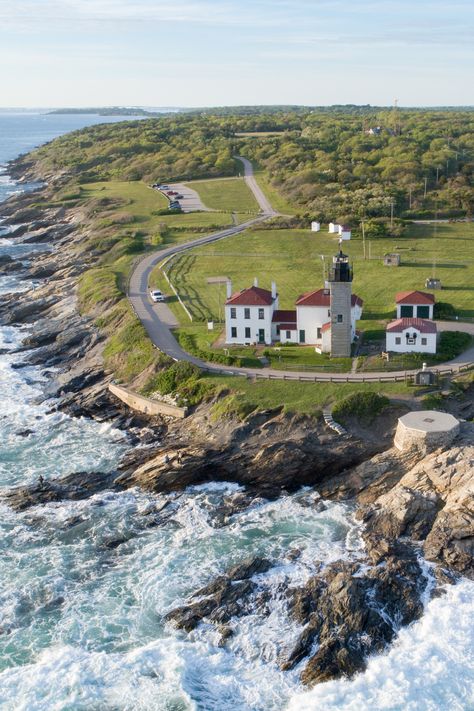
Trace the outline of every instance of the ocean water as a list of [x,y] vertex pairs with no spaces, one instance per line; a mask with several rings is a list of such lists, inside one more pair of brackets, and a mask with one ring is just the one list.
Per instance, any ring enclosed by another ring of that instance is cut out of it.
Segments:
[[[258,501],[249,509],[234,515],[227,526],[221,526],[213,513],[222,500],[240,489],[236,484],[210,484],[165,497],[134,490],[120,493],[104,491],[85,501],[40,505],[18,514],[0,502],[0,709],[20,711],[276,711],[383,710],[434,711],[474,709],[473,622],[474,584],[468,580],[450,588],[445,596],[427,602],[425,617],[403,631],[388,652],[371,658],[366,672],[349,681],[333,681],[306,692],[298,682],[301,666],[286,674],[279,670],[279,661],[290,649],[301,628],[286,615],[284,586],[299,586],[313,573],[318,562],[359,558],[363,552],[359,526],[350,507],[335,503],[319,506],[318,495],[308,489],[274,502]],[[55,401],[42,401],[42,392],[51,374],[36,367],[13,368],[24,356],[13,353],[29,329],[3,326],[0,330],[0,455],[0,487],[5,488],[75,471],[111,471],[128,445],[125,435],[106,424],[68,417],[55,409]],[[233,564],[251,555],[265,555],[277,563],[270,571],[255,578],[260,591],[270,593],[265,614],[256,604],[247,615],[231,622],[235,634],[222,649],[215,627],[203,624],[189,636],[164,623],[164,614],[185,601],[191,593]],[[0,163],[63,132],[99,120],[85,117],[0,116]],[[14,242],[5,230],[0,238],[0,252],[16,255],[33,252],[35,247]],[[12,276],[0,277],[0,294],[35,287]],[[166,503],[166,518],[151,527],[154,510]],[[20,189],[3,174],[3,196]]]

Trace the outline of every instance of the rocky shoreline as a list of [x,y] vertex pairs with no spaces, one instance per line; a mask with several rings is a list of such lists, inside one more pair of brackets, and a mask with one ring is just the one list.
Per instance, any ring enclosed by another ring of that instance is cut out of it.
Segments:
[[223,646],[232,634],[232,620],[256,608],[264,615],[269,598],[277,594],[286,598],[289,615],[301,625],[301,633],[293,648],[282,653],[281,669],[290,669],[305,660],[300,679],[309,685],[341,676],[350,676],[364,669],[367,657],[386,648],[401,627],[422,616],[424,601],[462,574],[474,578],[474,521],[472,472],[474,468],[474,424],[465,422],[454,445],[437,451],[402,454],[391,447],[397,417],[407,409],[394,406],[386,413],[379,431],[341,437],[327,431],[321,421],[307,417],[286,415],[280,409],[251,415],[245,422],[227,421],[217,428],[209,417],[209,405],[200,405],[184,423],[165,418],[150,418],[130,412],[110,395],[107,388],[112,376],[103,369],[103,336],[91,317],[78,313],[76,291],[78,275],[94,264],[94,253],[78,256],[77,247],[85,232],[78,212],[51,207],[31,207],[38,198],[26,193],[1,205],[3,221],[12,228],[7,237],[28,244],[49,245],[53,250],[28,255],[19,260],[0,258],[0,273],[35,281],[34,299],[30,291],[5,296],[0,302],[0,323],[29,327],[21,348],[22,358],[17,367],[34,363],[51,372],[44,399],[55,398],[55,407],[74,417],[83,416],[110,422],[128,432],[130,448],[114,473],[84,472],[6,492],[2,499],[17,511],[52,501],[85,499],[103,490],[119,490],[137,486],[165,496],[165,504],[154,511],[148,525],[163,525],[169,518],[175,494],[190,485],[218,481],[238,482],[245,490],[229,495],[214,516],[214,526],[227,526],[233,515],[264,499],[272,499],[308,486],[323,497],[307,505],[324,506],[324,499],[351,501],[363,526],[365,549],[359,561],[338,561],[327,566],[314,562],[317,573],[301,588],[284,585],[280,591],[265,588],[264,574],[280,561],[255,558],[243,561],[194,592],[187,604],[168,613],[168,622],[190,633],[202,620],[217,625]]

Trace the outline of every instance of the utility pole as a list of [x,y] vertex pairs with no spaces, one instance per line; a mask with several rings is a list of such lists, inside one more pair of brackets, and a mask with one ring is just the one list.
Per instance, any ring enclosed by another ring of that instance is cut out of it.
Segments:
[[392,197],[391,207],[390,226],[391,232],[393,229],[394,209],[394,202]]
[[362,218],[361,225],[362,234],[363,244],[363,255],[364,261],[366,258],[366,251],[365,232],[365,228],[364,221]]
[[427,196],[427,185],[428,179],[426,176],[424,179],[424,196],[425,200]]
[[412,188],[410,185],[409,190],[409,209],[413,208],[412,207]]

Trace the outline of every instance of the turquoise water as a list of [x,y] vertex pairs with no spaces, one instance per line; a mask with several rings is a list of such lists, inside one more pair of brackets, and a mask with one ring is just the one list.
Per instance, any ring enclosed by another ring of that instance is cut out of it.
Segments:
[[[280,711],[393,709],[415,711],[474,708],[472,668],[474,584],[465,580],[446,595],[429,603],[424,618],[404,631],[389,653],[372,658],[366,672],[351,681],[330,682],[306,693],[298,682],[299,669],[282,674],[278,661],[290,649],[300,629],[287,615],[281,584],[298,586],[313,573],[318,562],[361,556],[360,528],[345,504],[316,507],[317,495],[307,490],[274,502],[257,501],[249,510],[233,515],[228,526],[220,527],[212,512],[223,499],[239,489],[236,485],[210,485],[192,488],[180,495],[161,497],[134,490],[121,493],[103,492],[86,501],[40,505],[18,515],[0,503],[0,709],[18,711],[131,711]],[[77,471],[110,471],[128,446],[124,435],[109,425],[82,419],[73,420],[54,410],[54,402],[40,400],[48,376],[37,367],[12,368],[20,356],[8,352],[0,356],[0,486],[5,487]],[[256,608],[232,624],[235,634],[222,649],[214,626],[202,625],[190,635],[175,630],[162,620],[169,610],[185,601],[189,594],[234,563],[254,553],[272,558],[277,566],[255,579],[262,591],[271,591],[268,616]],[[24,117],[13,120],[0,114],[0,164],[18,153],[88,121],[83,117]],[[28,331],[23,328],[0,328],[0,349],[13,350]],[[169,499],[165,524],[149,528],[150,511]],[[0,277],[0,294],[26,286],[12,277]],[[19,255],[25,248],[6,237],[0,239],[0,250]],[[4,176],[4,193],[19,189]],[[296,562],[290,552],[296,548],[302,553]],[[109,543],[124,540],[116,548]]]

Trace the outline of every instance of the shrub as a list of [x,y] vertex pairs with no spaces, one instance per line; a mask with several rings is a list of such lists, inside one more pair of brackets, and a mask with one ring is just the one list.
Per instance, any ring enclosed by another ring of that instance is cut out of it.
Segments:
[[441,319],[452,318],[455,314],[455,310],[452,304],[445,302],[435,302],[434,309],[434,319]]
[[450,360],[456,357],[469,347],[472,341],[471,335],[467,333],[459,331],[443,331],[440,336],[438,352],[438,357],[443,361]]
[[358,392],[348,396],[336,404],[333,410],[333,416],[336,421],[341,420],[343,421],[350,416],[354,416],[359,419],[369,423],[373,421],[389,404],[389,398],[372,392]]

